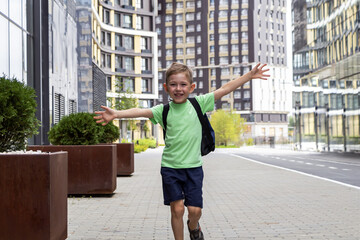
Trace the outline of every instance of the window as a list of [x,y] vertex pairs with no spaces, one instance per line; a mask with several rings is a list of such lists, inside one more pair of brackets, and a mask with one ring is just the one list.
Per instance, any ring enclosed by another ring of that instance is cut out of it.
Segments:
[[105,9],[104,11],[103,22],[107,24],[111,23],[110,22],[110,11]]
[[220,52],[228,52],[228,45],[220,45],[219,48]]
[[120,48],[121,46],[122,48],[122,36],[118,34],[115,34],[115,48],[116,50]]
[[171,22],[172,20],[172,15],[166,15],[165,18],[165,22]]
[[231,21],[231,27],[233,28],[237,28],[238,26],[238,21]]
[[129,91],[134,92],[135,88],[134,90],[134,79],[129,77],[125,77],[127,78],[121,78],[121,80],[120,80],[122,88],[121,91]]
[[229,61],[228,57],[220,57],[220,64],[228,64],[229,62]]
[[136,25],[137,25],[137,29],[143,29],[143,17],[141,16],[137,16],[137,20]]
[[166,33],[172,33],[172,27],[166,27],[165,30]]
[[106,79],[107,77],[106,86],[107,91],[111,91],[112,89],[112,85],[111,76],[107,76]]
[[111,55],[109,54],[105,54],[106,58],[106,68],[111,68]]
[[123,17],[123,26],[121,27],[128,28],[132,28],[132,17],[133,16],[129,15],[124,14]]
[[192,21],[196,18],[195,17],[194,13],[186,13],[186,21]]
[[195,66],[195,59],[187,59],[186,62],[187,65],[190,66]]
[[220,10],[219,13],[219,18],[223,17],[227,17],[228,15],[228,11],[226,10]]
[[151,40],[145,37],[141,37],[141,49],[144,50],[148,50],[149,48],[148,41]]
[[193,36],[187,36],[186,38],[186,42],[189,43],[195,43],[195,37]]
[[183,27],[181,24],[180,26],[176,26],[176,32],[183,32]]
[[186,7],[189,8],[194,8],[195,6],[195,2],[193,1],[187,1],[186,3]]
[[122,57],[119,55],[115,55],[115,71],[118,71],[118,69],[122,68]]
[[142,58],[141,61],[142,62],[141,69],[143,71],[149,71],[150,69],[150,59],[148,58]]
[[234,91],[234,99],[241,99],[241,92],[239,91]]
[[[176,14],[175,19],[176,17],[176,21],[182,21],[183,19],[183,14]],[[168,16],[172,16],[170,15],[166,15],[166,19]]]
[[132,36],[124,36],[124,47],[127,49],[134,49],[134,40]]
[[124,59],[125,64],[125,68],[126,70],[130,70],[133,71],[134,69],[134,58],[132,57],[125,56]]
[[235,32],[231,33],[231,39],[238,39],[239,37],[238,32]]
[[239,63],[239,56],[232,56],[231,58],[231,62],[234,63]]
[[115,13],[114,16],[114,24],[116,27],[120,27],[121,26],[120,15],[119,13]]
[[250,90],[246,90],[243,92],[244,98],[248,98],[246,99],[250,98]]
[[191,25],[187,25],[186,28],[186,32],[194,32],[195,31],[195,27],[192,23]]
[[151,89],[152,82],[151,79],[142,79],[142,86],[141,84],[142,93],[151,93],[152,90]]
[[226,33],[223,33],[219,34],[219,40],[228,40],[228,34]]
[[176,43],[183,43],[183,37],[176,37]]
[[221,71],[221,75],[230,75],[230,69],[228,68],[222,68]]
[[136,0],[136,8],[143,8],[143,0]]
[[190,47],[186,49],[186,53],[187,55],[191,55],[195,54],[195,48],[194,47]]

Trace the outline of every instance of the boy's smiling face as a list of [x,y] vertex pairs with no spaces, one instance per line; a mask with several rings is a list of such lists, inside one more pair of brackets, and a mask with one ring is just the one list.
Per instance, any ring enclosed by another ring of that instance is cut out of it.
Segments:
[[167,83],[164,83],[164,88],[165,90],[170,96],[173,100],[174,103],[179,104],[184,103],[186,102],[189,95],[189,94],[193,92],[195,88],[195,84],[193,83],[191,84],[189,79],[188,78],[185,73],[178,73],[170,76]]

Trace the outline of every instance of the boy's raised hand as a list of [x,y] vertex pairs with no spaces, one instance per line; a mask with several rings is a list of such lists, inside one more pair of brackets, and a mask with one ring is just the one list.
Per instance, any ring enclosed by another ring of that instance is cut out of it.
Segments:
[[116,114],[114,110],[110,108],[104,106],[100,106],[106,111],[97,111],[94,113],[99,115],[98,116],[94,116],[94,119],[100,119],[95,122],[97,123],[102,123],[102,125],[106,125],[109,122],[116,118]]
[[267,64],[260,65],[262,64],[259,63],[251,70],[252,76],[251,78],[254,79],[258,79],[267,80],[268,76],[269,77],[271,76],[267,74],[263,74],[266,72],[270,70],[268,69],[263,70],[263,69]]

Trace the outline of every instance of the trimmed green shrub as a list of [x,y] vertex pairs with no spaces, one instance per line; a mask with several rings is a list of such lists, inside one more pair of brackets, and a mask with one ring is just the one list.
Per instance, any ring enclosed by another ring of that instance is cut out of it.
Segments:
[[103,126],[99,124],[96,125],[100,128],[103,128],[103,132],[99,137],[99,142],[102,143],[112,143],[119,138],[120,133],[119,131],[119,127],[118,127],[112,123],[114,122],[109,122],[107,125]]
[[36,118],[35,114],[37,105],[36,104],[36,99],[35,90],[14,78],[9,79],[4,76],[0,78],[0,152],[6,152],[20,150],[25,150],[27,141],[28,138],[38,133],[38,129],[40,125],[40,121]]
[[90,145],[102,143],[110,143],[116,140],[119,136],[119,129],[112,122],[104,126],[97,124],[93,118],[96,114],[86,113],[77,113],[71,114],[62,118],[59,123],[52,128],[49,132],[49,140],[51,144],[56,145]]
[[146,139],[141,139],[137,140],[137,144],[141,145],[145,145],[149,148],[156,148],[156,140],[154,139],[144,138]]
[[134,153],[139,153],[147,150],[148,146],[144,145],[135,144],[134,147]]

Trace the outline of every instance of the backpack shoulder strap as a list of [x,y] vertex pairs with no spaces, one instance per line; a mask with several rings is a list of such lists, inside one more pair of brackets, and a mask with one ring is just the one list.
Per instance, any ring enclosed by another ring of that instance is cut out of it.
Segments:
[[166,135],[167,121],[167,117],[169,110],[169,106],[170,108],[169,104],[168,104],[164,105],[164,106],[162,114],[163,126],[164,126],[163,130],[163,134],[164,140]]
[[188,98],[191,103],[195,109],[199,118],[200,122],[202,123],[201,119],[202,119],[203,114],[202,113],[201,108],[197,100],[195,99],[197,98]]

